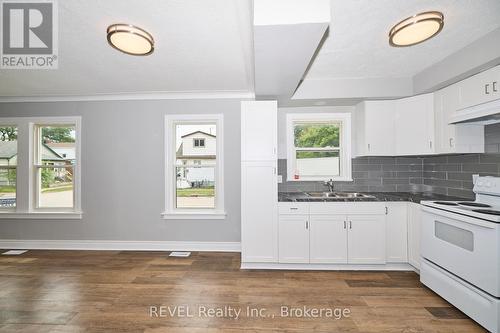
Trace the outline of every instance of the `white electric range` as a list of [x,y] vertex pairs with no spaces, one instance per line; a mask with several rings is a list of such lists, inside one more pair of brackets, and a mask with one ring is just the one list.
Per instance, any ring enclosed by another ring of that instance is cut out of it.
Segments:
[[433,290],[480,324],[490,331],[496,333],[500,332],[500,177],[475,177],[474,182],[474,192],[476,196],[476,200],[472,202],[464,201],[423,201],[423,214],[421,230],[421,282]]

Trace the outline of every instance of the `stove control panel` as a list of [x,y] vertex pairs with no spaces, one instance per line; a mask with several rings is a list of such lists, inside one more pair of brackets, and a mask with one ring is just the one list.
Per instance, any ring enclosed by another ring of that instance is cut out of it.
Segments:
[[500,177],[494,177],[487,176],[483,177],[478,177],[475,179],[474,192],[477,193],[495,195],[499,195],[500,197]]

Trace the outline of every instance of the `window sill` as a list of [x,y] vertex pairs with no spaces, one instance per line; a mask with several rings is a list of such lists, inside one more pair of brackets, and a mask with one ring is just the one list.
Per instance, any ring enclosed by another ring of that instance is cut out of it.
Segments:
[[315,177],[305,177],[297,179],[291,178],[292,179],[287,179],[287,182],[299,182],[307,181],[322,182],[330,180],[328,179],[333,179],[333,182],[351,182],[354,180],[351,178],[347,178],[349,177],[343,178],[321,177],[317,178]]
[[226,212],[197,212],[180,212],[177,211],[173,212],[163,212],[161,215],[162,218],[168,220],[221,220],[226,219]]
[[78,219],[82,219],[83,212],[0,212],[0,219],[44,219],[63,220]]

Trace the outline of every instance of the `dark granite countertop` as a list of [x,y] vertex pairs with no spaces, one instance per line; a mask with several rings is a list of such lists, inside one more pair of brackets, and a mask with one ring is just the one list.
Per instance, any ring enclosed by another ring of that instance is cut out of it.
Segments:
[[429,193],[397,192],[361,192],[365,194],[374,196],[369,198],[320,198],[308,197],[304,192],[278,192],[278,202],[355,202],[374,202],[389,201],[387,202],[406,201],[419,203],[422,201],[430,200],[443,201],[471,201],[470,199],[466,199],[438,194]]

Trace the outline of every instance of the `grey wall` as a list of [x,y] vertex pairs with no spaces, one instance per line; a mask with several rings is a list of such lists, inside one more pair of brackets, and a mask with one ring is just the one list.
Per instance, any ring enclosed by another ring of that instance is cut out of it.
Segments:
[[[55,103],[0,103],[0,117],[40,116],[82,116],[82,198],[83,220],[0,220],[0,239],[85,240],[200,241],[240,242],[240,100],[201,100],[181,101],[164,100],[158,101],[59,102]],[[225,196],[226,220],[164,220],[159,217],[164,209],[164,114],[224,113]]]

